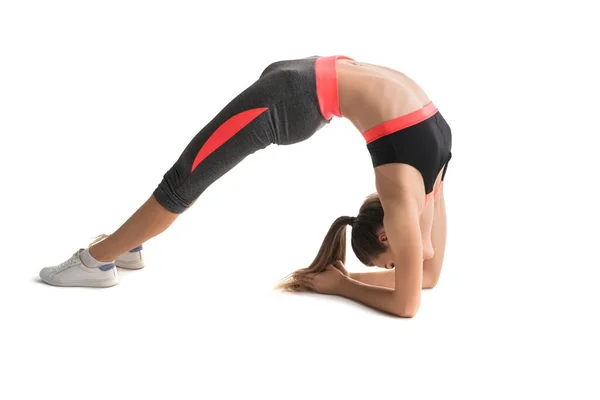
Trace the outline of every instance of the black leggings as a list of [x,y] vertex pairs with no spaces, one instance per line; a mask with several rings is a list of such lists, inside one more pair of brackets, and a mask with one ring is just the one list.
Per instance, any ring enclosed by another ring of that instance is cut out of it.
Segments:
[[328,123],[321,113],[316,88],[315,57],[273,63],[264,70],[259,79],[235,98],[192,139],[179,158],[167,172],[154,192],[154,197],[167,210],[178,214],[184,211],[213,183],[248,156],[272,144],[287,145],[304,141]]

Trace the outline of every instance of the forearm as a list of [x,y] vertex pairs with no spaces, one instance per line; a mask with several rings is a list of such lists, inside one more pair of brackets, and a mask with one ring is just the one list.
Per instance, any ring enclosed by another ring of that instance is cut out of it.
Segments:
[[413,317],[414,313],[395,291],[393,288],[376,286],[370,285],[350,278],[346,278],[339,287],[336,295],[348,298],[356,301],[370,307],[401,317]]
[[[365,284],[382,287],[391,288],[395,288],[395,270],[391,269],[387,270],[374,272],[350,273],[350,278]],[[433,282],[437,281],[437,274],[435,274],[435,270],[423,269],[423,280],[422,289],[429,289],[433,287]]]
[[373,272],[350,273],[350,278],[365,284],[381,287],[391,288],[395,288],[395,274],[393,269],[381,271]]

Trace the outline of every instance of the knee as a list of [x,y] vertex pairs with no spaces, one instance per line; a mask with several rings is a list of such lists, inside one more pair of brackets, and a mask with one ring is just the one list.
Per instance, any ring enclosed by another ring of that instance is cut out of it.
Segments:
[[153,196],[159,205],[169,212],[176,214],[181,214],[189,208],[194,203],[195,199],[191,200],[185,196],[186,192],[183,187],[173,180],[171,180],[167,174],[153,192]]

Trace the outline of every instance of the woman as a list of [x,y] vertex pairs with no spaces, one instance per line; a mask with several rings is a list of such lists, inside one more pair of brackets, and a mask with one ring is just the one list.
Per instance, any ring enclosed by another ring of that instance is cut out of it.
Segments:
[[[214,182],[251,154],[272,144],[289,145],[306,140],[336,117],[347,117],[362,134],[371,156],[375,173],[377,196],[368,197],[357,217],[341,217],[334,222],[315,260],[309,268],[297,272],[280,287],[294,290],[304,288],[341,295],[398,316],[411,317],[418,311],[421,287],[431,287],[437,279],[443,256],[445,243],[445,216],[442,183],[451,153],[451,131],[444,119],[420,87],[401,72],[340,56],[314,57],[275,62],[265,69],[259,79],[235,98],[195,136],[163,178],[148,200],[115,232],[74,253],[69,259],[57,266],[41,269],[40,278],[51,285],[109,287],[119,282],[115,266],[137,268],[143,267],[141,244],[165,230]],[[348,275],[343,272],[345,227],[353,224],[352,245],[357,257],[365,264],[394,269],[393,273]]]

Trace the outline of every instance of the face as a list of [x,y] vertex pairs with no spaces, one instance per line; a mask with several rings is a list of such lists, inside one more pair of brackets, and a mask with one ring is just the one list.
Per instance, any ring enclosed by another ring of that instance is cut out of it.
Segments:
[[375,258],[371,261],[370,267],[376,267],[388,269],[391,269],[395,267],[393,258],[394,257],[388,243],[387,237],[384,231],[379,234],[379,240],[383,243],[386,248],[385,252],[381,254]]
[[370,267],[377,267],[387,269],[393,269],[395,266],[393,259],[393,255],[389,248],[385,251],[385,252],[379,255],[379,256],[372,260]]
[[[371,267],[378,267],[388,269],[392,269],[395,267],[394,260],[394,256],[389,246],[386,234],[383,232],[379,234],[379,239],[384,245],[386,249],[384,252],[372,260],[370,265],[367,266]],[[423,254],[423,260],[427,259],[432,258],[432,255],[424,253]]]

